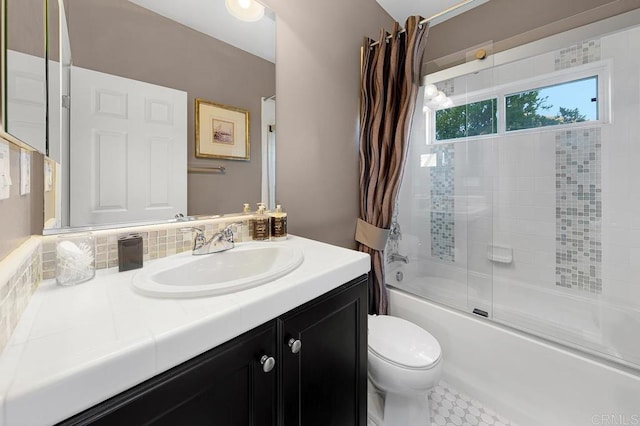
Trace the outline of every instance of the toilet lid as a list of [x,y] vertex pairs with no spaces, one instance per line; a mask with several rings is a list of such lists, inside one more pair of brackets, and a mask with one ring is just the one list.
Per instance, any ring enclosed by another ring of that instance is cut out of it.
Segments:
[[439,343],[430,333],[415,324],[401,318],[384,315],[375,316],[369,315],[368,320],[368,348],[378,355],[394,363],[413,368],[423,368],[431,366],[440,358],[441,350]]

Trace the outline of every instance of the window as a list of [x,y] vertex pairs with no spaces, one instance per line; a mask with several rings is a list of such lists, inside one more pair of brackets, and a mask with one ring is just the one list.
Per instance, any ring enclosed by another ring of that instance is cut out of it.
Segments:
[[[475,90],[451,96],[451,101],[455,106],[434,111],[429,104],[425,104],[428,121],[427,130],[429,143],[447,143],[462,140],[466,138],[506,134],[517,131],[533,131],[552,130],[553,126],[568,127],[608,123],[610,114],[610,98],[608,86],[610,79],[610,64],[607,60],[580,66],[579,69],[564,69],[531,78],[519,80],[513,76],[504,76],[505,84],[494,80],[493,87],[484,87],[481,79],[472,85]],[[464,88],[466,77],[462,76],[460,87]]]
[[505,109],[506,131],[511,131],[564,124],[598,120],[598,76],[593,76],[587,78],[539,88],[505,96]]
[[487,100],[479,101],[436,111],[436,123],[435,128],[436,140],[443,140],[497,133],[497,98],[492,98]]

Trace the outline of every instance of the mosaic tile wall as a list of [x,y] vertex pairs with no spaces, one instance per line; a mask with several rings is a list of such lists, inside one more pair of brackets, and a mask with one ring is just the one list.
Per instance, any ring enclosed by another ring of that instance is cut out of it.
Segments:
[[25,259],[10,277],[4,282],[0,282],[0,353],[7,344],[26,307],[31,296],[41,282],[42,276],[40,248],[38,243],[35,249],[29,254],[27,254]]
[[557,51],[555,55],[555,70],[565,69],[600,60],[601,56],[600,40],[590,40],[588,41],[584,41]]
[[[205,235],[209,239],[214,233],[223,229],[227,224],[241,222],[241,225],[236,225],[234,232],[234,238],[236,242],[250,241],[249,216],[239,216],[193,221],[148,226],[99,231],[94,232],[96,269],[118,267],[118,247],[117,242],[119,237],[134,233],[141,234],[143,241],[143,261],[156,259],[191,250],[193,245],[194,231],[183,232],[179,229],[187,227],[196,227],[205,231]],[[65,236],[45,236],[43,243],[43,279],[55,278],[56,262],[56,240]]]
[[430,178],[431,220],[431,256],[446,261],[455,262],[455,218],[454,214],[455,176],[455,149],[453,144],[434,145],[432,153],[436,155],[437,160],[435,166],[429,168]]
[[437,83],[436,82],[436,87],[441,91],[447,96],[451,96],[454,95],[455,90],[454,79],[450,79],[448,80],[441,81]]
[[602,248],[601,233],[602,219],[601,146],[601,132],[599,128],[590,128],[558,132],[556,136],[556,284],[563,287],[574,288],[597,294],[602,293]]

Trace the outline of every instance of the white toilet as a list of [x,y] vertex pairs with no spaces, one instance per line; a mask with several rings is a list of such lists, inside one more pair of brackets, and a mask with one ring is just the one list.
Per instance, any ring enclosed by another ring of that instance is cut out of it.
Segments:
[[406,320],[396,317],[384,315],[368,315],[368,372],[370,380],[384,398],[384,413],[378,413],[375,406],[369,408],[370,423],[379,426],[430,426],[428,391],[437,384],[441,376],[441,349],[437,340],[424,329]]

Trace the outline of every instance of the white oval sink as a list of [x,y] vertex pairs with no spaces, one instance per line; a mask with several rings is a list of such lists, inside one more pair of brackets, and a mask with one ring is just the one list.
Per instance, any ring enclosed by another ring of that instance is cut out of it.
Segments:
[[260,285],[274,280],[290,272],[299,266],[304,258],[301,249],[282,244],[266,243],[242,243],[230,250],[222,252],[195,256],[188,252],[156,261],[137,272],[132,279],[132,285],[135,290],[145,295],[157,297],[173,297],[180,298],[217,295],[238,291]]

